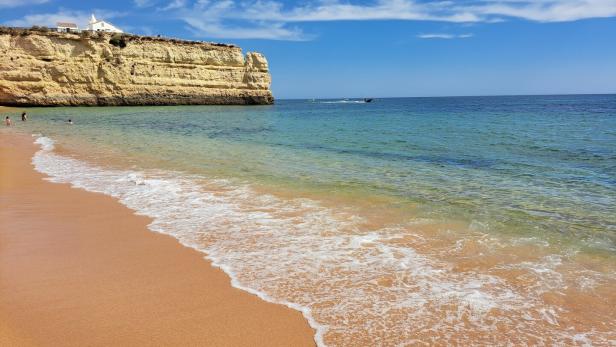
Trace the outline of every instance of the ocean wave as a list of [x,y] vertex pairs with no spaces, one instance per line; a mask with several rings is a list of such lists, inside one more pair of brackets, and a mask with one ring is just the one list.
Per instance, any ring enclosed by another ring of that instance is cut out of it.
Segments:
[[[367,231],[360,227],[366,220],[348,211],[328,208],[311,199],[284,199],[257,192],[248,185],[236,184],[231,181],[157,170],[122,170],[105,168],[53,153],[54,141],[45,137],[38,137],[35,142],[42,147],[33,158],[33,165],[53,182],[70,183],[75,187],[112,196],[137,213],[152,218],[149,230],[174,236],[182,244],[199,251],[230,276],[233,286],[254,294],[267,301],[285,305],[301,312],[316,331],[315,341],[319,345],[401,345],[419,341],[442,344],[513,344],[537,342],[541,344],[565,344],[586,339],[605,342],[607,337],[589,332],[573,331],[560,326],[559,309],[542,301],[540,294],[547,290],[541,286],[524,291],[509,284],[498,276],[474,271],[456,271],[452,263],[421,253],[412,247],[413,242],[424,242],[411,231],[425,221]],[[539,274],[550,273],[550,290],[563,284],[556,271],[561,258],[546,258],[548,269],[542,270],[543,262],[523,263],[515,269]]]

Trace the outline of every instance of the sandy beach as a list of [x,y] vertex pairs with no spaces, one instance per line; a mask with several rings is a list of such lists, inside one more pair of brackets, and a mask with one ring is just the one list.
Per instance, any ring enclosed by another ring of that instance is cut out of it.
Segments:
[[109,197],[45,181],[42,175],[34,171],[30,161],[37,148],[29,137],[2,130],[0,134],[0,300],[0,346],[52,345],[56,346],[115,345],[312,346],[314,333],[300,313],[283,306],[267,303],[255,296],[231,287],[228,276],[208,263],[199,252],[181,246],[174,238],[148,231],[149,218],[139,216]]

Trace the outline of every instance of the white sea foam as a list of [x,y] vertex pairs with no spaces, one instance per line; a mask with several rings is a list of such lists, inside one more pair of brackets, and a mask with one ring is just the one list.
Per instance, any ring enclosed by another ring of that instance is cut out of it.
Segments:
[[343,99],[345,100],[326,101],[319,101],[316,103],[329,104],[362,104],[367,103],[366,101],[362,100],[349,100]]
[[[422,254],[396,241],[408,235],[409,227],[394,227],[364,232],[359,226],[363,219],[346,212],[326,208],[315,201],[304,199],[285,200],[266,194],[259,194],[246,185],[236,185],[224,180],[209,180],[176,172],[116,170],[97,167],[75,159],[55,154],[53,140],[40,136],[36,141],[42,149],[34,155],[33,162],[37,170],[48,175],[51,182],[67,182],[76,187],[113,196],[137,213],[152,218],[150,230],[175,236],[182,244],[204,252],[209,259],[231,277],[233,286],[257,295],[267,301],[283,304],[302,312],[316,332],[315,341],[323,347],[330,333],[333,344],[357,345],[369,342],[373,345],[388,345],[411,341],[419,336],[439,336],[435,343],[472,343],[458,334],[468,328],[490,335],[497,323],[516,329],[516,340],[506,341],[487,340],[482,342],[510,344],[514,341],[523,341],[523,333],[540,341],[543,332],[537,330],[536,321],[558,322],[558,312],[535,297],[526,295],[509,286],[498,277],[483,273],[453,271],[450,263]],[[571,331],[553,329],[549,340],[562,343],[573,338]],[[537,264],[522,264],[536,273],[546,274]],[[552,261],[549,275],[558,264],[557,259],[548,259]],[[555,275],[553,285],[558,285],[560,279]],[[501,312],[495,320],[495,312]]]
[[45,151],[50,151],[54,149],[54,142],[51,138],[41,136],[36,138],[35,143],[40,145],[42,150]]

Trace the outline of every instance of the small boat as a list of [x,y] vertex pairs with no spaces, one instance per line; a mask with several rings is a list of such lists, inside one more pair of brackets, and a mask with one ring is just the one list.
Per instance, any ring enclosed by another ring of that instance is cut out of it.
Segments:
[[373,99],[371,98],[364,98],[364,102],[369,103],[373,101]]

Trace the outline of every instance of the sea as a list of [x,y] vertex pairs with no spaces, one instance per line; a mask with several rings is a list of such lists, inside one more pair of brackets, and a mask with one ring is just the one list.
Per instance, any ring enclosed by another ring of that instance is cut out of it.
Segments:
[[175,237],[181,244],[199,251],[231,277],[232,285],[267,300],[301,311],[315,331],[318,346],[497,345],[616,346],[616,95],[556,95],[546,96],[439,97],[429,98],[380,98],[368,103],[360,99],[305,100],[278,100],[270,106],[208,106],[28,108],[29,121],[16,127],[30,134],[41,148],[33,158],[34,167],[54,182],[71,183],[74,187],[112,196],[137,213],[151,218],[150,230]]

